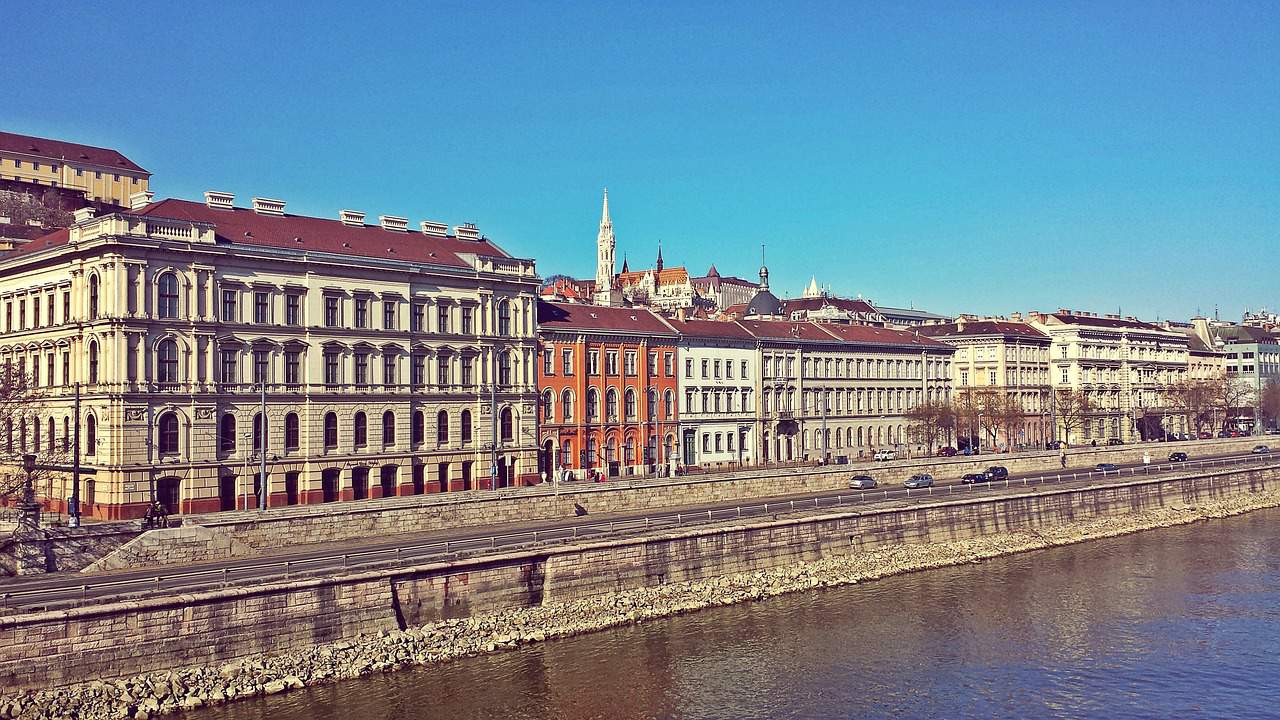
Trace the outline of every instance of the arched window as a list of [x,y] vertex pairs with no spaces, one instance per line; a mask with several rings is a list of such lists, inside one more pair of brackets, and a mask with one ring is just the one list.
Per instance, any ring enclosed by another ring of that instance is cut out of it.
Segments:
[[261,413],[255,413],[253,420],[252,433],[253,437],[252,448],[256,451],[264,450],[264,438],[266,430],[263,417]]
[[172,339],[166,339],[157,344],[157,382],[162,383],[178,383],[178,353],[176,342]]
[[166,272],[158,279],[158,317],[164,319],[174,319],[178,317],[178,282],[175,274],[171,272]]
[[300,425],[299,416],[295,413],[291,412],[286,415],[285,422],[285,450],[297,450],[300,445]]
[[396,431],[395,424],[395,416],[392,411],[388,410],[384,412],[382,419],[382,441],[383,445],[390,445],[394,444]]
[[591,421],[598,419],[598,391],[594,388],[589,388],[586,397],[586,418]]
[[511,408],[503,408],[500,418],[500,427],[501,439],[504,443],[513,440],[513,414]]
[[326,449],[333,449],[337,447],[338,443],[338,421],[336,413],[330,412],[325,415],[323,429],[324,445]]
[[236,421],[234,415],[227,413],[222,416],[220,421],[219,434],[219,449],[223,452],[233,452],[236,448]]
[[97,341],[91,340],[88,345],[89,383],[94,384],[98,383],[99,354]]
[[637,411],[636,395],[633,389],[628,388],[624,395],[624,411],[626,419],[631,419],[635,418]]
[[618,416],[618,401],[616,389],[611,388],[606,391],[606,417],[608,421],[616,421]]
[[463,410],[461,414],[460,427],[461,442],[469,444],[472,440],[472,416],[470,410]]
[[554,418],[555,403],[554,398],[554,393],[549,389],[544,392],[541,405],[543,422],[552,422]]
[[499,365],[498,370],[499,374],[498,381],[500,386],[507,386],[511,384],[511,371],[512,353],[508,351],[504,351],[499,354]]
[[425,441],[425,415],[423,411],[419,410],[413,412],[411,431],[411,442],[414,444],[419,444]]
[[56,435],[55,431],[56,427],[55,420],[52,416],[48,418],[47,425],[47,449],[49,453],[55,452]]
[[70,449],[71,430],[70,429],[70,421],[69,417],[64,416],[63,425],[62,445],[62,449],[64,452]]
[[161,415],[158,421],[158,446],[160,457],[178,455],[179,433],[179,424],[176,412],[166,412]]
[[663,414],[666,419],[672,419],[674,411],[674,395],[672,390],[669,389],[664,392],[664,410]]
[[94,273],[89,280],[89,319],[94,320],[98,318],[99,312],[99,277]]
[[358,448],[367,446],[367,416],[363,411],[359,411],[354,415],[353,430],[353,438],[354,446]]
[[650,388],[647,394],[647,418],[651,420],[657,418],[657,397],[658,397],[656,389]]
[[96,419],[94,415],[88,414],[85,420],[86,424],[85,443],[85,454],[91,456],[96,453]]
[[568,422],[573,420],[573,400],[572,395],[569,389],[565,389],[562,393],[561,398],[561,416],[562,422]]
[[510,305],[509,301],[504,299],[499,302],[498,307],[498,336],[510,337]]
[[448,442],[449,438],[449,419],[447,410],[440,410],[437,415],[437,444],[444,444]]

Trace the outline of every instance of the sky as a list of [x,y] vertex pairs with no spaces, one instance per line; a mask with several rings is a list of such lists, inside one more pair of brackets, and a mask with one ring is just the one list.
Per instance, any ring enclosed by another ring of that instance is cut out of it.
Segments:
[[1162,319],[1280,306],[1276,262],[1280,239],[1280,2],[1134,2],[438,3],[48,3],[37,0],[5,9],[5,62],[0,65],[0,129],[115,148],[151,171],[157,196],[201,199],[205,190],[284,199],[290,212],[336,218],[341,208],[455,223],[472,222],[513,255],[536,258],[540,273],[593,277],[602,188],[608,187],[619,253],[633,269],[650,266],[660,241],[666,263],[756,279],[763,247],[776,294],[798,295],[812,276],[834,293],[946,313],[998,313],[1062,307]]

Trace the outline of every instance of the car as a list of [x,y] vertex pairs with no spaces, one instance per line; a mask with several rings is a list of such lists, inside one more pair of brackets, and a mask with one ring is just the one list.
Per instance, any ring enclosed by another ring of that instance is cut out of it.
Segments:
[[891,461],[896,459],[896,453],[892,450],[879,450],[874,453],[873,458],[874,461]]
[[1267,454],[1271,452],[1269,447],[1266,445],[1256,445],[1251,451],[1252,454]]
[[1007,479],[1009,474],[1007,467],[1001,466],[991,466],[984,472],[988,480],[998,480]]
[[1110,438],[1106,441],[1108,446],[1119,446],[1124,445],[1123,439],[1118,438]]
[[933,477],[929,474],[923,473],[914,475],[903,483],[905,488],[912,489],[931,487],[934,482]]
[[1095,465],[1095,471],[1102,472],[1117,471],[1120,469],[1118,465],[1111,463],[1107,463],[1099,463]]
[[1063,449],[1064,446],[1064,442],[1060,440],[1052,440],[1047,442],[1046,443],[1046,449],[1051,450],[1056,450]]
[[955,456],[957,452],[955,448],[947,446],[949,447],[943,447],[938,449],[936,455],[939,457],[951,457]]
[[1169,462],[1185,462],[1189,459],[1187,453],[1183,452],[1174,452],[1169,455]]
[[990,481],[990,479],[985,472],[975,472],[964,474],[961,478],[961,483],[968,484],[985,483]]
[[849,482],[850,489],[872,489],[877,487],[877,483],[875,479],[868,475],[854,475]]
[[1271,435],[1280,435],[1280,428],[1271,428],[1266,431],[1266,434]]
[[1198,439],[1213,439],[1213,434],[1208,431],[1201,431],[1198,435]]

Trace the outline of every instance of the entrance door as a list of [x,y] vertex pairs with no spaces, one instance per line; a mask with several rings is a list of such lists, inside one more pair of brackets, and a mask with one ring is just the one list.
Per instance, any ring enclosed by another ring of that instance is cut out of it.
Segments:
[[685,430],[683,434],[683,446],[682,451],[683,459],[683,463],[686,467],[695,465],[695,460],[694,456],[695,450],[695,432],[692,430]]
[[179,510],[180,496],[180,479],[176,477],[167,477],[157,480],[156,491],[157,500],[166,510],[171,515],[178,514]]
[[322,502],[336,502],[339,498],[339,478],[340,470],[335,468],[322,470]]
[[219,479],[219,490],[220,510],[225,511],[230,511],[235,509],[236,501],[235,476],[231,474],[222,474]]
[[362,500],[368,498],[368,468],[362,467],[357,467],[352,469],[352,477],[353,499],[358,500]]
[[396,495],[396,484],[397,466],[392,465],[382,466],[380,479],[381,491],[383,497],[388,497]]

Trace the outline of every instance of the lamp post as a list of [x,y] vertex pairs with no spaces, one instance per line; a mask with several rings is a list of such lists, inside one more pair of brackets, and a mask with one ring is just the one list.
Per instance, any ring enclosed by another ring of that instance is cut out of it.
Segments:
[[40,513],[40,505],[35,500],[33,475],[35,470],[36,455],[31,453],[23,453],[22,458],[22,465],[25,474],[21,499],[18,504],[19,514],[19,529],[34,530],[39,527]]
[[981,445],[983,428],[982,427],[982,421],[983,413],[978,411],[977,416],[977,449],[975,454],[981,454]]

